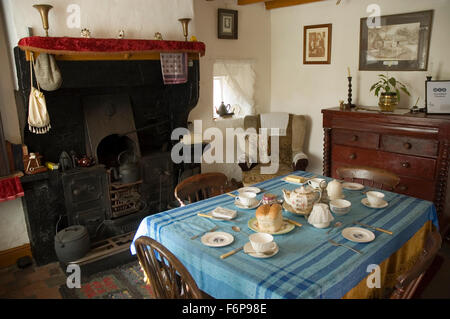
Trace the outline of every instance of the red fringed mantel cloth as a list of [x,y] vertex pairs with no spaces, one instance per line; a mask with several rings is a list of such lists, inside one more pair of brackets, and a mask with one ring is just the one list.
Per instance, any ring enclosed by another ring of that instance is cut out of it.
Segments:
[[166,52],[171,53],[176,52],[199,53],[201,57],[205,55],[205,44],[201,42],[181,41],[150,40],[128,39],[113,39],[91,38],[55,37],[45,37],[33,36],[20,39],[18,45],[21,49],[36,52],[43,52],[51,54],[85,54],[117,53],[130,54],[138,52],[143,53]]
[[12,178],[7,178],[0,180],[0,202],[11,200],[24,196],[24,193],[19,177],[10,177]]

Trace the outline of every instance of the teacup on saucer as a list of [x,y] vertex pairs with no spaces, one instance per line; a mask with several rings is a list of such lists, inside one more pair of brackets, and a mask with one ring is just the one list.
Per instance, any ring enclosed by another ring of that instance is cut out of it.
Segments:
[[249,238],[251,245],[253,249],[256,253],[264,253],[273,251],[275,248],[276,243],[272,240],[274,240],[273,236],[267,233],[254,233],[249,236]]
[[238,197],[236,197],[236,201],[243,206],[249,207],[255,205],[257,202],[256,198],[256,194],[252,192],[242,192],[244,193],[240,193]]
[[369,202],[372,207],[378,207],[384,204],[384,200],[385,194],[381,192],[375,191],[368,191],[366,194],[368,202]]
[[387,207],[389,203],[383,199],[380,205],[379,206],[375,206],[371,205],[367,198],[368,197],[366,197],[362,199],[361,202],[364,206],[371,208],[383,208]]

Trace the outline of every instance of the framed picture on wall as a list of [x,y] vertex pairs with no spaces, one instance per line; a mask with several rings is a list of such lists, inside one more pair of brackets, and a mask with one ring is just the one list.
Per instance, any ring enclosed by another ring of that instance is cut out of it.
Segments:
[[234,10],[224,9],[218,9],[218,39],[238,39],[238,11]]
[[434,80],[425,82],[426,88],[425,87],[426,105],[426,112],[429,114],[450,114],[450,80]]
[[304,26],[303,57],[303,64],[331,64],[331,51],[332,29],[332,24],[322,24],[320,25],[316,25]]
[[427,70],[429,46],[432,24],[433,10],[367,18],[361,18],[360,23],[360,43],[359,70],[388,71],[423,71]]

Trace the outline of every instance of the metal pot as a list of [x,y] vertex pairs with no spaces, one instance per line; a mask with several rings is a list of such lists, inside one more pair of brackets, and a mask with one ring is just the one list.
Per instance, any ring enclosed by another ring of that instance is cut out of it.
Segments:
[[59,261],[64,262],[72,262],[77,260],[85,256],[89,252],[90,248],[90,240],[88,232],[85,226],[79,225],[75,225],[66,228],[57,233],[55,237],[55,251]]
[[[134,152],[132,153],[129,151],[124,151],[119,154],[118,159],[119,165],[119,169],[118,176],[115,177],[120,180],[124,184],[136,182],[140,179],[140,167]],[[124,156],[128,154],[128,158]]]

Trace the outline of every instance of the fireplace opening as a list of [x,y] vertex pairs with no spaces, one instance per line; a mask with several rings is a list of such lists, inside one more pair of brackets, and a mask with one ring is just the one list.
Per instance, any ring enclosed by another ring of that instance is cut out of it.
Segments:
[[98,162],[106,166],[106,168],[118,167],[120,165],[118,158],[120,154],[124,152],[128,152],[136,154],[136,143],[128,137],[123,135],[113,134],[102,139],[97,148],[97,154]]

